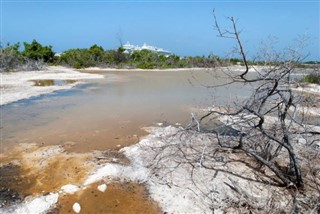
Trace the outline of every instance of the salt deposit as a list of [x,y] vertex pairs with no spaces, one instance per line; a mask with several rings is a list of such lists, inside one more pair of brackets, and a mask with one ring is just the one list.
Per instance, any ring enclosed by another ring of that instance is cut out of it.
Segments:
[[36,71],[28,71],[14,72],[0,73],[1,85],[1,90],[0,105],[2,105],[17,101],[19,100],[54,92],[54,91],[61,90],[69,89],[82,82],[79,81],[64,85],[55,85],[42,87],[38,87],[34,86],[33,80],[81,80],[88,79],[103,78],[103,75],[95,74],[82,73],[72,69],[59,66],[49,66],[46,70]]
[[80,213],[81,209],[81,207],[79,203],[74,203],[72,209],[73,207],[74,212],[76,213]]
[[11,207],[6,209],[0,210],[0,213],[7,214],[17,214],[15,213],[22,214],[39,214],[44,213],[54,206],[57,202],[59,197],[59,193],[51,193],[49,194],[44,196],[40,196],[35,198],[26,198],[24,202],[21,204],[14,207]]
[[102,184],[98,186],[97,189],[102,192],[105,192],[107,188],[107,185],[106,184]]
[[61,187],[62,192],[69,194],[73,194],[81,189],[78,187],[78,186],[70,184],[68,184]]

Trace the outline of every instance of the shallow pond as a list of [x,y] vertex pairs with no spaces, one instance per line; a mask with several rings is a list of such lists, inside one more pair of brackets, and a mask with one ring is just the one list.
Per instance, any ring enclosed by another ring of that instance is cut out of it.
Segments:
[[[233,102],[246,96],[250,92],[242,85],[232,85],[219,88],[209,88],[213,85],[220,85],[226,83],[226,78],[222,73],[214,71],[197,70],[198,71],[114,71],[90,71],[94,73],[100,73],[104,75],[105,79],[97,79],[88,81],[69,90],[65,90],[16,102],[1,107],[1,153],[5,154],[20,143],[29,144],[34,143],[41,146],[54,145],[62,145],[69,154],[80,153],[86,153],[96,150],[118,149],[137,142],[146,133],[140,128],[153,125],[180,124],[185,127],[190,121],[190,113],[213,105],[226,104],[231,100]],[[83,166],[83,170],[78,167],[88,156],[60,156],[59,160],[50,159],[47,169],[42,169],[34,175],[28,171],[27,175],[9,175],[31,181],[17,188],[11,183],[4,179],[1,185],[11,184],[6,187],[14,189],[21,194],[38,194],[44,191],[56,191],[66,182],[79,182],[89,170]],[[95,200],[102,201],[109,197],[118,197],[120,202],[129,200],[133,196],[139,200],[129,206],[138,205],[130,210],[143,209],[148,212],[158,212],[158,205],[150,206],[153,202],[145,199],[145,193],[142,187],[132,184],[137,195],[126,195],[126,186],[119,187],[115,185],[111,193],[101,194],[96,197],[100,198],[87,203],[85,210],[93,213],[100,212],[97,208],[110,210],[112,206],[118,206],[116,202],[103,208],[95,205]],[[84,198],[91,195],[90,191],[85,191],[73,196],[61,198],[59,204],[60,213],[69,212],[74,201],[91,201]],[[34,83],[43,87],[61,83],[47,80]],[[116,212],[125,212],[127,206],[121,206],[112,209]],[[29,160],[28,170],[32,170],[32,164],[38,162]],[[13,153],[15,158],[19,159],[19,153]],[[145,207],[150,207],[149,211]]]
[[76,82],[78,81],[74,80],[60,80],[48,79],[45,79],[41,80],[32,80],[32,81],[34,84],[34,86],[44,87],[49,86],[61,86],[75,83]]
[[171,124],[179,123],[185,126],[189,121],[191,112],[198,108],[202,108],[227,102],[230,98],[241,97],[248,93],[241,85],[210,90],[206,86],[223,83],[225,79],[216,77],[214,71],[185,71],[175,72],[165,71],[161,72],[139,71],[118,71],[110,72],[103,72],[106,78],[93,80],[69,90],[56,92],[52,94],[21,101],[1,107],[2,119],[2,142],[4,146],[9,145],[32,142],[46,145],[51,144],[62,144],[67,141],[71,141],[77,144],[70,149],[77,152],[86,152],[92,150],[113,148],[118,145],[122,146],[137,142],[139,136],[143,135],[142,127],[154,125],[158,123]]

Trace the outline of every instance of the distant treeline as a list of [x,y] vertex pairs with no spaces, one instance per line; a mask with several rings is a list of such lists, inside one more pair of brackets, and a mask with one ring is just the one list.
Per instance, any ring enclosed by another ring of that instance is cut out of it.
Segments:
[[[44,46],[35,40],[30,43],[24,42],[22,51],[20,43],[14,44],[12,45],[8,44],[4,47],[0,46],[0,71],[25,70],[37,70],[42,68],[45,64],[54,65],[62,65],[76,68],[97,67],[122,68],[139,68],[143,69],[164,68],[177,68],[200,67],[206,68],[210,67],[234,65],[242,65],[242,60],[234,58],[226,59],[213,55],[206,56],[182,57],[173,54],[171,55],[164,55],[148,50],[134,51],[130,54],[125,52],[125,49],[121,47],[111,50],[104,50],[101,46],[93,45],[89,48],[75,49],[70,49],[60,54],[56,54],[52,49],[52,46]],[[252,64],[264,64],[261,62],[249,62]],[[312,64],[316,64],[320,62],[312,62]]]

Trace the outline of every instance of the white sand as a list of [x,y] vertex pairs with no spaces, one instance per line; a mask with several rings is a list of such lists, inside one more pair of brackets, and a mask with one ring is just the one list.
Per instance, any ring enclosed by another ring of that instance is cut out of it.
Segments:
[[318,95],[320,95],[320,85],[314,84],[307,84],[296,88],[292,88],[292,90],[298,91],[300,92],[313,94]]
[[[92,173],[85,182],[84,185],[88,185],[102,180],[107,181],[115,179],[115,180],[132,181],[145,184],[149,191],[150,195],[160,206],[163,212],[174,213],[212,213],[211,207],[217,213],[227,209],[235,202],[239,200],[239,194],[229,186],[236,186],[242,193],[245,197],[250,197],[255,206],[264,207],[266,202],[271,200],[275,196],[280,197],[279,203],[273,205],[284,208],[290,200],[283,195],[283,189],[257,182],[250,181],[250,179],[256,179],[252,169],[239,161],[229,162],[211,160],[215,170],[210,170],[199,167],[194,168],[194,173],[192,178],[191,175],[192,170],[189,164],[182,164],[178,167],[174,167],[176,163],[183,160],[179,154],[177,148],[189,150],[188,146],[188,142],[184,142],[176,133],[180,130],[171,126],[167,127],[148,128],[151,133],[137,144],[121,149],[124,153],[131,161],[131,166],[123,166],[116,164],[106,164]],[[200,151],[213,146],[212,140],[205,135],[199,136],[191,134],[188,139],[190,139],[190,145]],[[239,160],[238,154],[218,153],[224,157],[222,158]],[[157,169],[154,170],[152,163],[157,162]],[[200,161],[201,153],[196,156]],[[192,160],[193,156],[191,153],[190,157]]]
[[170,72],[175,71],[198,71],[209,70],[213,70],[216,68],[175,68],[157,69],[143,69],[135,68],[131,69],[127,68],[107,68],[93,67],[90,67],[86,68],[80,70],[82,71],[147,71],[156,72],[161,71],[159,72],[168,71]]
[[[72,194],[78,191],[93,183],[102,182],[104,183],[97,188],[101,191],[108,191],[106,183],[114,181],[131,181],[145,184],[149,191],[150,195],[160,206],[163,212],[174,213],[212,213],[213,208],[215,213],[232,213],[236,211],[229,208],[242,201],[248,201],[252,202],[254,206],[263,209],[274,207],[281,209],[285,209],[291,206],[291,199],[285,189],[267,184],[269,180],[265,178],[266,183],[251,181],[257,179],[257,172],[240,161],[246,158],[237,153],[219,152],[215,152],[221,149],[215,142],[210,134],[188,133],[183,138],[178,134],[180,129],[171,126],[167,127],[153,127],[145,129],[151,133],[143,139],[137,144],[123,148],[121,151],[130,159],[131,163],[128,167],[119,164],[107,163],[93,170],[82,185],[78,186],[71,184],[64,185],[58,193],[52,193],[48,196],[41,196],[31,199],[27,199],[20,205],[4,210],[0,209],[0,213],[27,213],[38,214],[43,213],[53,207],[57,202],[59,194]],[[196,167],[192,170],[191,166],[187,164],[181,164],[178,168],[175,163],[183,161],[181,154],[179,154],[180,149],[186,152],[191,152],[188,157],[192,160]],[[47,154],[54,155],[61,152],[56,146],[52,146],[48,152],[40,152],[47,156]],[[213,169],[206,169],[199,166],[201,161],[206,161]],[[205,160],[201,158],[201,153],[213,154],[212,158]],[[76,212],[79,207],[75,204]],[[151,165],[155,163],[156,161],[157,165]]]
[[[69,89],[80,83],[83,80],[88,79],[99,78],[103,78],[103,75],[95,74],[90,74],[82,73],[73,69],[59,66],[49,66],[46,70],[36,71],[26,71],[16,72],[0,73],[0,84],[1,92],[0,101],[0,105],[8,104],[9,103],[23,99],[26,99],[34,96],[38,96],[44,94],[51,93],[58,90]],[[57,86],[59,85],[51,86],[34,86],[33,80],[77,80],[77,82],[65,85]]]
[[73,194],[81,189],[78,187],[78,186],[70,184],[68,184],[61,187],[61,193]]

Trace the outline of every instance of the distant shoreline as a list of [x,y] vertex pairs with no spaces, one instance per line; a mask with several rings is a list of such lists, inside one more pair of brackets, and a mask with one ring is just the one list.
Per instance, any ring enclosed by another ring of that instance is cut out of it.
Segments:
[[[69,89],[83,82],[83,80],[88,79],[104,78],[103,75],[96,74],[82,73],[74,69],[60,66],[49,66],[44,69],[37,71],[22,71],[8,72],[0,73],[1,83],[1,89],[0,106],[1,106],[24,99],[27,99],[32,97],[51,93],[60,90],[64,90]],[[54,84],[54,81],[59,82],[65,82],[65,84]],[[53,82],[53,85],[49,84]],[[47,85],[42,85],[42,83],[45,84]]]
[[[244,72],[246,68],[245,66],[239,65],[231,65],[231,66],[209,67],[200,67],[180,68],[165,68],[161,69],[157,68],[151,69],[129,68],[113,68],[93,67],[84,68],[78,69],[74,69],[81,72],[96,71],[146,71],[157,72],[174,71],[172,72],[181,71],[210,71],[218,69],[225,70],[229,70],[237,72]],[[253,66],[249,66],[249,72],[259,72],[270,68],[269,66],[255,65]],[[309,71],[307,72],[314,70],[311,68],[296,68],[297,72],[302,70]]]
[[[98,72],[120,71],[129,72],[172,72],[195,71],[212,71],[218,69],[227,71],[238,72],[240,73],[245,71],[245,66],[234,66],[211,68],[179,68],[157,69],[133,69],[129,68],[125,69],[92,67],[81,69],[77,69],[60,66],[49,66],[44,69],[37,71],[24,71],[6,72],[0,73],[1,81],[1,88],[0,106],[4,105],[24,99],[27,99],[32,97],[51,93],[56,91],[69,89],[85,81],[82,80],[89,79],[104,78],[104,76]],[[55,84],[42,86],[37,84],[41,84],[41,81],[48,81],[67,82],[67,84]],[[249,72],[258,72],[267,68],[264,66],[253,66],[255,67],[250,67]],[[318,86],[310,86],[313,88],[317,88],[314,93],[319,93]],[[307,89],[299,88],[303,91]]]
[[83,71],[188,71],[192,70],[196,71],[197,70],[213,70],[217,68],[215,68],[180,68],[173,68],[157,69],[159,68],[152,69],[148,69],[130,68],[110,68],[92,67],[87,67],[89,68],[78,69],[76,70]]

